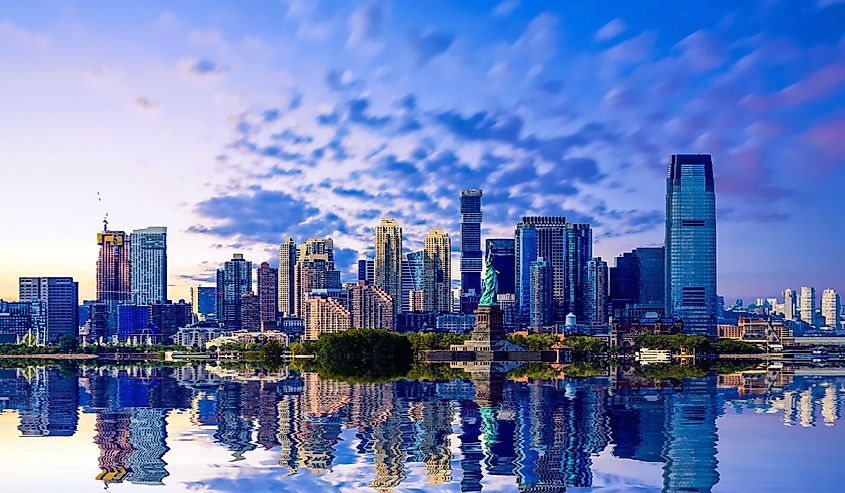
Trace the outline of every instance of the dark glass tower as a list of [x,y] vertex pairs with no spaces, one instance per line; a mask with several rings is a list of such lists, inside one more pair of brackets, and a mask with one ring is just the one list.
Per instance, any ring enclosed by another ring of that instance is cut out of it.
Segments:
[[610,302],[614,319],[623,323],[628,323],[640,318],[647,312],[654,312],[662,317],[665,307],[665,258],[664,247],[641,247],[616,258],[616,266],[610,269]]
[[241,305],[243,293],[252,292],[252,263],[244,259],[242,254],[235,253],[231,261],[224,262],[224,268],[217,271],[217,320],[229,330],[239,330],[241,326]]
[[666,201],[665,264],[665,298],[667,315],[683,320],[685,333],[715,337],[717,317],[715,194],[711,156],[707,154],[685,155],[671,155],[667,183]]
[[461,191],[460,200],[461,224],[461,256],[460,260],[461,282],[461,296],[474,292],[478,296],[481,292],[481,276],[482,266],[481,233],[482,214],[481,209],[482,189],[467,189]]
[[515,247],[513,238],[486,239],[486,252],[492,256],[492,264],[494,268],[498,273],[498,294],[515,294]]

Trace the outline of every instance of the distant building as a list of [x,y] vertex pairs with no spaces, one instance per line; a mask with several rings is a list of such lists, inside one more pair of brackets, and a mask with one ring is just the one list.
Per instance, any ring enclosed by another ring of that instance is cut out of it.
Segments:
[[785,289],[783,292],[784,303],[782,313],[785,320],[791,321],[796,319],[797,307],[796,298],[796,294],[794,290],[790,289]]
[[592,325],[603,325],[608,323],[607,308],[608,285],[609,271],[607,263],[599,257],[590,260],[587,265],[587,273],[585,297],[585,322]]
[[148,305],[125,304],[117,306],[117,336],[118,342],[125,343],[129,342],[134,336],[138,337],[149,336],[160,336],[160,332],[159,328],[151,323],[151,307]]
[[[566,219],[561,216],[526,216],[517,224],[514,237],[515,255],[515,282],[516,302],[522,323],[530,323],[532,308],[531,285],[532,263],[541,257],[547,262],[551,279],[550,303],[553,317],[557,316],[564,317],[566,304],[565,289],[567,281],[565,267],[567,260],[567,236]],[[542,310],[546,310],[545,305]]]
[[439,314],[436,319],[436,332],[452,333],[459,334],[469,334],[474,328],[476,319],[475,314],[467,313],[450,313],[448,314]]
[[24,301],[18,302],[7,302],[0,299],[0,343],[19,343],[20,339],[28,335],[33,327],[32,304]]
[[167,301],[167,229],[163,227],[151,227],[143,229],[135,230],[130,235],[130,268],[131,302],[137,305],[146,305],[158,303],[163,303]]
[[359,259],[357,262],[357,269],[358,281],[365,281],[369,284],[373,284],[374,280],[374,260],[370,258],[365,259]]
[[417,304],[418,309],[413,309],[409,303],[411,303],[410,294],[413,291],[417,291],[422,292],[424,288],[423,260],[424,250],[419,250],[404,254],[402,267],[403,271],[402,278],[402,310],[422,311],[422,304]]
[[[71,277],[21,277],[19,281],[19,301],[37,303],[34,307],[36,316],[34,323],[44,329],[38,331],[38,344],[57,343],[62,336],[68,336],[77,337],[79,333],[78,294],[78,283]],[[36,305],[40,301],[42,306]]]
[[248,291],[241,296],[241,323],[240,330],[252,332],[258,331],[261,325],[259,302],[259,298],[255,294],[250,291]]
[[329,289],[341,289],[340,272],[335,269],[333,243],[332,238],[310,238],[301,247],[298,254],[295,272],[296,305],[294,312],[305,320],[306,328],[308,324],[308,315],[304,308],[305,302],[312,290]]
[[393,298],[385,291],[377,286],[367,284],[365,280],[356,283],[347,285],[346,289],[348,293],[348,308],[351,316],[350,327],[355,328],[394,330]]
[[104,231],[97,234],[97,242],[100,248],[96,268],[96,287],[97,301],[113,306],[117,304],[128,303],[131,299],[129,236],[124,231]]
[[800,298],[800,319],[810,325],[815,325],[816,301],[815,296],[815,289],[812,287],[801,287]]
[[296,299],[296,293],[295,276],[298,253],[296,243],[291,237],[280,244],[279,251],[278,284],[278,310],[284,317],[289,317],[295,315]]
[[305,325],[303,337],[304,340],[317,340],[321,334],[332,333],[344,331],[350,329],[350,312],[339,300],[330,297],[312,296],[305,300],[304,305]]
[[468,296],[476,301],[473,303],[461,303],[461,309],[466,313],[472,313],[477,305],[477,299],[481,293],[481,282],[482,262],[481,239],[482,210],[481,205],[483,192],[479,189],[466,189],[461,191],[460,196],[461,230],[461,248],[460,261],[461,283],[461,297]]
[[[589,224],[578,224],[566,223],[566,248],[564,270],[565,279],[564,284],[564,310],[575,314],[577,318],[582,320],[586,318],[586,303],[584,298],[587,287],[587,264],[592,258],[592,232]],[[554,319],[559,320],[564,316],[563,312],[559,310],[554,312]]]
[[218,337],[221,333],[218,327],[193,326],[191,327],[183,327],[178,329],[173,339],[174,344],[187,347],[205,349],[206,343]]
[[822,294],[821,303],[822,316],[825,318],[825,325],[830,328],[836,330],[840,330],[841,303],[839,294],[833,289],[825,289]]
[[424,310],[434,312],[451,312],[452,308],[450,291],[451,287],[451,242],[448,234],[443,229],[431,229],[425,238],[424,245],[423,268]]
[[551,292],[552,290],[552,278],[551,269],[548,261],[543,257],[538,257],[531,265],[530,290],[530,311],[529,326],[536,329],[550,325],[553,321],[553,313]]
[[223,269],[217,269],[217,320],[230,330],[237,330],[241,328],[241,300],[244,293],[252,291],[252,263],[245,260],[242,254],[236,253],[231,260],[224,263]]
[[167,303],[150,305],[151,323],[160,329],[162,338],[166,340],[172,338],[176,333],[179,328],[187,326],[191,324],[193,318],[192,305],[184,302],[185,301],[180,299],[178,303]]
[[632,323],[648,314],[662,317],[665,313],[665,251],[663,247],[640,247],[615,259],[616,265],[610,269],[609,279],[609,301],[610,313],[616,321],[627,324]]
[[683,319],[685,333],[715,337],[717,317],[716,266],[716,235],[715,192],[711,156],[707,154],[680,154],[671,156],[667,180],[666,203],[665,260],[666,308],[667,316]]
[[404,333],[413,332],[430,332],[436,329],[438,314],[433,312],[403,312],[397,315],[396,326],[396,331]]
[[216,300],[217,296],[216,291],[216,287],[195,286],[197,287],[191,287],[191,302],[194,318],[196,322],[213,321],[217,318]]
[[278,271],[270,266],[268,262],[263,262],[257,272],[258,295],[260,328],[263,330],[275,328],[278,315]]
[[402,274],[403,238],[402,229],[394,219],[385,217],[374,230],[375,240],[374,275],[373,285],[379,287],[395,301],[392,305],[394,315],[404,309],[401,305],[402,281]]
[[414,312],[425,312],[424,295],[424,290],[420,289],[421,290],[413,290],[408,293],[408,304],[407,311]]
[[513,238],[497,238],[486,240],[486,251],[492,258],[492,264],[494,269],[498,272],[497,276],[498,286],[498,294],[515,294],[515,246]]

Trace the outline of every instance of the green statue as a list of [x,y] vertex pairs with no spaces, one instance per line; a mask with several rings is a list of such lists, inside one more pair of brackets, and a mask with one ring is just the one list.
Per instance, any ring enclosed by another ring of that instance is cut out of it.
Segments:
[[484,288],[479,302],[479,306],[485,306],[490,307],[497,306],[496,297],[498,289],[497,272],[493,267],[492,262],[492,253],[489,249],[485,261]]

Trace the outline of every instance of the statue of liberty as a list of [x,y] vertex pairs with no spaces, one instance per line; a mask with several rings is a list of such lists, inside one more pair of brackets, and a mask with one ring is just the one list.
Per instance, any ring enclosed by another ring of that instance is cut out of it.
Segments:
[[491,250],[488,250],[485,260],[484,287],[479,303],[479,306],[493,307],[498,306],[496,299],[498,288],[497,273],[492,264],[492,254]]

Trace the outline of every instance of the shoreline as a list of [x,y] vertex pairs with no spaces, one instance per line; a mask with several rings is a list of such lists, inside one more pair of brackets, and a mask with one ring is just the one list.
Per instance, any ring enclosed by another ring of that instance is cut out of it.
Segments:
[[32,354],[10,355],[4,354],[0,355],[0,359],[31,359],[54,360],[89,360],[98,359],[100,356],[96,354],[78,353],[61,353],[59,354]]

